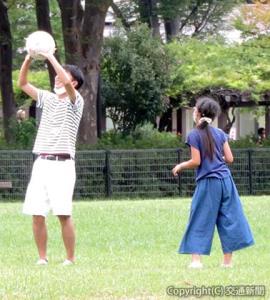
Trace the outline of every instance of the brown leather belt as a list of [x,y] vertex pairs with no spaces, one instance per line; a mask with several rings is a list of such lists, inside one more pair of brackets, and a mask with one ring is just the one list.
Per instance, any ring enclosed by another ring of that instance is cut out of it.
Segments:
[[38,156],[42,159],[51,160],[59,161],[63,161],[73,159],[69,154],[41,154]]

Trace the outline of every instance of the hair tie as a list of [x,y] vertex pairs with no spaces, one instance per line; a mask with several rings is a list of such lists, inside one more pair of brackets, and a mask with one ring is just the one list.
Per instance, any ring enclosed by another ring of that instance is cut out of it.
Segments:
[[201,123],[206,122],[209,124],[213,123],[212,122],[212,119],[207,117],[203,117],[199,119],[199,124],[203,124]]

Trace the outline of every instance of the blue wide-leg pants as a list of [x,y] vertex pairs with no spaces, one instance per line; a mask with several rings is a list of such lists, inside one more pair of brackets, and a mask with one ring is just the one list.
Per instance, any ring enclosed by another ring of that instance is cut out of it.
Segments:
[[179,249],[179,253],[188,254],[197,254],[208,255],[210,254],[215,227],[216,225],[218,231],[223,251],[223,253],[229,253],[249,246],[255,243],[248,223],[245,217],[237,190],[231,177],[227,177],[222,179],[214,178],[208,178],[199,180],[193,196],[189,221]]

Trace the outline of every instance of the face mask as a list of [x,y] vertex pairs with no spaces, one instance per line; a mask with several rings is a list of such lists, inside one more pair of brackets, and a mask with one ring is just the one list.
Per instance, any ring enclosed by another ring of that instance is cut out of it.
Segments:
[[66,93],[66,91],[65,87],[61,87],[61,88],[54,87],[54,91],[57,95],[61,95],[65,93]]

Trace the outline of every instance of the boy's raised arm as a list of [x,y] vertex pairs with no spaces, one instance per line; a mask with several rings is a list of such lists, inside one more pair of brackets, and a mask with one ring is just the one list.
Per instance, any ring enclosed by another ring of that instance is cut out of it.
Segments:
[[29,54],[27,55],[26,55],[25,59],[22,65],[20,70],[18,82],[18,86],[28,95],[34,100],[37,100],[38,94],[38,89],[34,86],[28,82],[27,77],[28,71],[32,60]]
[[74,103],[76,99],[76,91],[72,81],[71,81],[64,68],[62,67],[53,54],[41,53],[43,56],[47,58],[53,67],[61,82],[63,83],[67,93],[71,101]]

